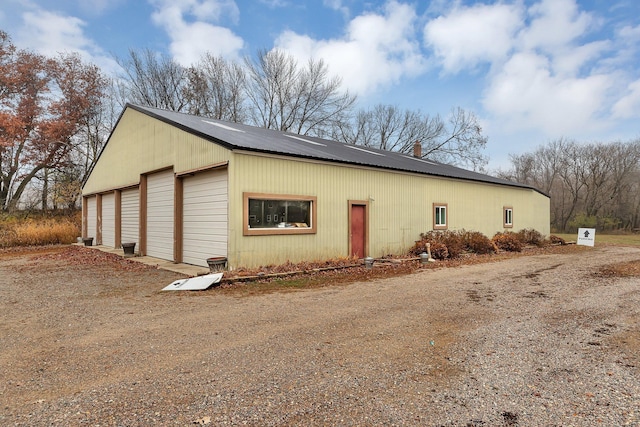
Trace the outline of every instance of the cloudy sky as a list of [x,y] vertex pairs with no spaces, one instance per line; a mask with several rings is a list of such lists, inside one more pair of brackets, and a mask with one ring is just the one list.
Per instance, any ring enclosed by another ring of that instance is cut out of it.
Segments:
[[109,73],[118,73],[114,57],[125,57],[129,49],[147,48],[169,54],[185,66],[195,62],[205,50],[230,59],[253,55],[260,49],[284,48],[302,61],[309,57],[324,58],[332,72],[342,77],[345,88],[357,94],[361,108],[382,103],[444,116],[457,106],[472,111],[481,119],[484,132],[489,138],[490,169],[508,166],[508,154],[521,154],[560,137],[587,142],[640,138],[640,3],[636,0],[547,0],[459,1],[254,0],[3,0],[0,16],[0,29],[8,32],[15,45],[50,55],[63,51],[76,51]]

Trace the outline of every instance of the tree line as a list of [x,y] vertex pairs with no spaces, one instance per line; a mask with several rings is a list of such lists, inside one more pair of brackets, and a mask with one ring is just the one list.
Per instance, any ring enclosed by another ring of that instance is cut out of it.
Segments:
[[551,227],[558,232],[575,232],[578,227],[595,227],[602,230],[633,229],[640,229],[640,139],[624,142],[617,141],[608,143],[598,142],[583,144],[568,139],[557,139],[537,148],[532,152],[510,156],[511,166],[509,170],[498,172],[501,177],[533,186],[551,196]]
[[205,53],[198,63],[189,67],[182,66],[171,58],[146,49],[141,51],[131,50],[126,58],[117,58],[123,72],[118,82],[118,98],[137,104],[305,135],[322,137],[342,142],[412,154],[415,141],[421,142],[424,158],[481,170],[489,161],[483,153],[487,140],[474,113],[455,107],[446,118],[392,105],[379,104],[369,109],[354,110],[357,97],[342,89],[341,78],[330,75],[327,64],[322,60],[311,59],[301,65],[293,56],[278,50],[259,50],[256,55],[237,62]]
[[130,50],[126,58],[115,58],[123,71],[118,77],[108,78],[94,65],[84,63],[78,55],[64,54],[51,58],[15,47],[6,33],[0,33],[0,208],[5,211],[17,208],[19,201],[28,207],[39,205],[44,208],[73,207],[78,199],[81,183],[87,177],[120,112],[127,102],[234,122],[250,124],[267,128],[334,139],[342,142],[410,153],[416,140],[422,142],[424,158],[480,169],[488,162],[483,153],[486,139],[475,115],[458,108],[446,119],[388,105],[378,105],[369,110],[354,111],[356,97],[343,89],[341,79],[330,75],[327,65],[321,60],[312,60],[300,65],[292,56],[280,51],[259,51],[256,56],[237,62],[206,54],[194,66],[184,67],[169,57],[149,50]]
[[[196,64],[185,68],[170,57],[146,49],[129,51],[127,56],[116,59],[121,68],[120,76],[108,77],[96,66],[85,62],[76,54],[61,54],[53,58],[15,47],[7,33],[0,31],[0,210],[7,211],[18,207],[52,209],[76,207],[82,183],[89,174],[121,111],[128,102],[216,119],[331,139],[342,142],[412,154],[415,141],[421,142],[423,158],[482,171],[488,160],[484,152],[487,141],[475,113],[454,107],[447,118],[385,104],[356,109],[356,96],[342,89],[341,78],[331,75],[325,61],[312,59],[300,64],[292,55],[276,50],[262,50],[237,62],[205,53]],[[579,226],[592,225],[601,228],[638,228],[640,224],[640,150],[638,141],[584,144],[560,138],[529,153],[510,156],[510,169],[496,172],[499,176],[536,187],[551,196],[551,225],[557,231],[570,231]]]
[[83,62],[77,54],[61,54],[53,58],[15,47],[7,33],[0,31],[0,210],[5,211],[20,207],[75,208],[81,189],[81,184],[88,175],[121,111],[128,102],[153,107],[306,135],[328,138],[347,143],[411,153],[415,142],[421,141],[423,157],[480,170],[488,161],[483,153],[487,140],[474,113],[458,108],[445,118],[382,104],[355,112],[356,96],[342,89],[341,78],[330,75],[325,61],[312,59],[302,64],[286,52],[261,50],[255,56],[233,61],[206,53],[197,64],[185,68],[170,57],[146,49],[129,51],[128,56],[116,59],[122,71],[117,77],[107,77],[97,66]]

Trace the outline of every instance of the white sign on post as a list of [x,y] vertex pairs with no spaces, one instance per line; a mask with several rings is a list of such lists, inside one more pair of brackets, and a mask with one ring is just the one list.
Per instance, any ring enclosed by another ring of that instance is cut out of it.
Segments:
[[593,228],[578,228],[577,244],[579,245],[594,246],[596,230]]

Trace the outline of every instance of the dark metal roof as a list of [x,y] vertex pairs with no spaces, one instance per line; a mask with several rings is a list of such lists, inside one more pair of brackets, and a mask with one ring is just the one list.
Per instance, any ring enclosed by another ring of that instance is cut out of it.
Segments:
[[128,107],[232,150],[243,150],[333,162],[444,177],[532,189],[546,196],[547,195],[532,187],[488,175],[425,159],[420,159],[410,155],[337,142],[324,139],[207,118],[181,113],[131,104],[127,104]]

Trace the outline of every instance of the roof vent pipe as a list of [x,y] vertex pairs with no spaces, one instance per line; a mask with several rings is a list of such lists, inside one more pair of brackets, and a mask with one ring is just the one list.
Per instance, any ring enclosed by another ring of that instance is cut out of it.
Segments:
[[414,154],[413,152],[414,157],[419,158],[423,157],[422,156],[422,149],[420,141],[416,141],[414,144],[413,150]]

